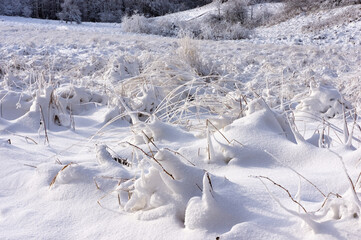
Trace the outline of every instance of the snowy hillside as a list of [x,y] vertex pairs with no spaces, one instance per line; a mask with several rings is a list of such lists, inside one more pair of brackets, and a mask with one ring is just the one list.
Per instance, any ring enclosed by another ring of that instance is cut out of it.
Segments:
[[[256,28],[249,39],[229,41],[196,40],[188,37],[176,38],[123,32],[119,24],[96,23],[68,24],[64,22],[0,16],[0,239],[278,239],[359,239],[361,230],[360,217],[361,212],[360,167],[361,128],[359,119],[361,99],[361,31],[360,4],[300,16],[278,24]],[[171,18],[186,21],[208,13],[215,7],[208,5],[201,8],[160,18],[153,21]],[[334,16],[344,16],[348,17],[328,22]]]

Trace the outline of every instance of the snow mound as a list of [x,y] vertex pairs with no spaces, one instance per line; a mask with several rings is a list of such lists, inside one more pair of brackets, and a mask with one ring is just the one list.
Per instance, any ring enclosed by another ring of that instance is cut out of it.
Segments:
[[150,141],[170,143],[179,142],[190,142],[196,140],[193,134],[187,132],[178,126],[172,125],[168,123],[162,122],[156,117],[152,116],[148,123],[139,123],[133,126],[133,133],[134,133],[132,142],[135,144],[142,144],[147,143]]
[[321,116],[327,118],[332,118],[341,114],[342,114],[349,109],[351,109],[351,104],[345,100],[342,96],[339,91],[331,86],[323,85],[315,86],[311,83],[309,96],[302,100],[301,100],[300,104],[296,107],[296,113],[301,115],[304,114],[308,114],[316,116]]
[[[207,173],[205,173],[203,179],[202,197],[197,196],[190,199],[187,206],[185,214],[185,227],[191,229],[200,229],[217,232],[227,232],[235,225],[243,221],[247,220],[247,212],[242,206],[242,197],[238,195],[235,201],[234,194],[229,187],[230,183],[225,179],[222,185],[213,186],[213,178]],[[238,206],[235,208],[230,206]]]
[[[153,219],[161,216],[165,216],[171,214],[175,216],[183,222],[187,202],[190,198],[201,194],[200,186],[202,185],[203,170],[187,164],[185,163],[173,153],[168,150],[162,149],[154,156],[147,160],[153,165],[149,168],[147,173],[143,172],[140,178],[135,181],[134,185],[134,189],[129,200],[124,207],[124,210],[131,212],[140,211],[137,216],[141,219]],[[170,206],[166,208],[162,206]],[[162,207],[161,210],[157,208]]]

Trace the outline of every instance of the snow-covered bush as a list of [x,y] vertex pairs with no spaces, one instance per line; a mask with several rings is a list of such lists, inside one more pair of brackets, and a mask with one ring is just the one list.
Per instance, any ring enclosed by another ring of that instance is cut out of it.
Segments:
[[226,2],[222,8],[223,15],[222,13],[222,15],[227,22],[234,23],[246,24],[249,18],[249,15],[246,1],[242,0],[233,0]]
[[186,29],[191,32],[197,37],[203,39],[221,40],[222,39],[233,40],[249,38],[250,34],[250,30],[248,28],[251,24],[250,25],[249,11],[245,0],[232,0],[218,5],[218,14],[211,14],[203,18],[200,23],[193,23],[193,26],[188,26]]
[[249,18],[249,19],[247,22],[247,26],[252,29],[260,26],[264,26],[269,24],[271,23],[273,18],[275,18],[277,14],[276,13],[275,11],[271,11],[267,6],[263,5],[250,5],[252,6],[247,6],[251,9],[249,11],[251,12]]
[[167,19],[163,19],[155,21],[155,19],[146,18],[145,16],[137,14],[135,14],[131,16],[126,16],[122,18],[122,30],[126,32],[141,33],[152,34],[156,35],[169,36],[175,36],[178,34],[179,28],[174,22]]
[[249,19],[248,9],[244,0],[234,0],[220,5],[220,9],[218,14],[210,14],[203,18],[185,22],[173,20],[165,18],[159,19],[152,19],[136,14],[129,17],[127,16],[123,18],[122,25],[122,29],[127,32],[153,34],[165,36],[183,36],[185,33],[199,39],[205,39],[218,40],[225,39],[232,40],[249,38],[251,32],[248,28],[252,25]]
[[182,33],[186,33],[192,36],[197,39],[218,40],[233,40],[244,39],[249,38],[252,32],[249,28],[239,22],[228,22],[223,16],[219,17],[220,16],[212,14],[205,17],[200,21],[195,21],[190,23],[184,24],[180,23],[180,28]]
[[232,40],[245,39],[250,37],[252,31],[241,25],[242,24],[236,23],[232,24],[224,20],[220,20],[222,21],[210,21],[202,26],[200,30],[199,31],[191,30],[194,32],[199,32],[199,33],[196,37],[201,39],[220,40]]
[[129,16],[124,16],[122,19],[122,30],[126,32],[143,33],[147,33],[148,35],[151,31],[151,27],[148,20],[145,16],[138,14],[134,14],[134,15],[127,17]]

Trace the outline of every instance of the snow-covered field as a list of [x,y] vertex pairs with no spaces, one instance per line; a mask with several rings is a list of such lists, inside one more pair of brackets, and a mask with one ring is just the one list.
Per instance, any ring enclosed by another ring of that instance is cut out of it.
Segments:
[[[255,239],[360,239],[361,196],[359,179],[361,150],[360,106],[361,74],[361,19],[338,23],[314,33],[305,30],[315,16],[307,14],[277,25],[256,29],[252,39],[237,41],[203,41],[124,33],[118,24],[85,23],[78,25],[50,21],[0,16],[0,239]],[[320,20],[354,10],[353,6],[320,13]],[[207,12],[201,9],[183,15],[185,19]]]

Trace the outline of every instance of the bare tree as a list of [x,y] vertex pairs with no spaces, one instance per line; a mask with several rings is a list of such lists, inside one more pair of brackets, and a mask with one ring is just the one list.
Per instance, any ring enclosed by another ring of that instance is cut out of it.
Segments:
[[69,20],[72,23],[74,21],[78,24],[82,23],[81,22],[81,13],[77,5],[75,0],[65,0],[63,4],[61,4],[62,10],[62,11],[58,13],[58,16],[60,20],[66,21],[66,24]]

